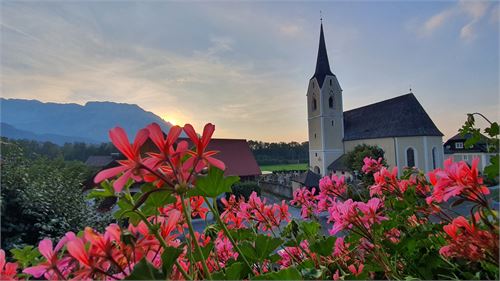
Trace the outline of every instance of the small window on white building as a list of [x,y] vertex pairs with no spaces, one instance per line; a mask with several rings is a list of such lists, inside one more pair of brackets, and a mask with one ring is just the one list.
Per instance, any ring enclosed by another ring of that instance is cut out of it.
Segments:
[[330,86],[332,86],[332,79],[329,80]]
[[329,97],[329,108],[333,108],[333,97]]
[[408,148],[406,151],[407,167],[415,167],[415,152],[413,148]]
[[331,123],[332,126],[334,126],[334,120],[332,120]]
[[463,149],[464,148],[464,144],[462,142],[459,142],[455,143],[455,148],[458,149]]
[[312,108],[314,112],[317,108],[317,103],[316,98],[313,98],[312,104]]

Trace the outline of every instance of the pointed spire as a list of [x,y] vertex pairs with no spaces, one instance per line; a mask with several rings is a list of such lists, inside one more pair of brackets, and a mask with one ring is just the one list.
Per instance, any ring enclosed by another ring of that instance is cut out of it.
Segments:
[[321,88],[322,86],[326,75],[333,75],[333,73],[331,72],[328,58],[324,36],[322,21],[322,19],[321,18],[320,32],[320,36],[318,52],[316,68],[315,73],[313,77],[317,79],[320,86]]

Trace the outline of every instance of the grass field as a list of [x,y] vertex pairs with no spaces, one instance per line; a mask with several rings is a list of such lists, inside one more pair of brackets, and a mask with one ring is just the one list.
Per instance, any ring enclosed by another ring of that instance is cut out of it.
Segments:
[[307,170],[308,164],[306,163],[301,163],[297,164],[292,164],[272,165],[264,165],[260,166],[260,169],[263,171],[274,171],[293,170]]

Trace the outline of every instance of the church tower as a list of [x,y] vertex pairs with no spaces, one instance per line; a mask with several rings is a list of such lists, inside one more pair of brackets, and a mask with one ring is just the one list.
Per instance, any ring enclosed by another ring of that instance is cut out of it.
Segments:
[[332,72],[330,68],[326,47],[322,24],[321,22],[320,33],[319,46],[315,73],[309,82],[307,94],[308,129],[309,139],[309,157],[310,169],[316,173],[323,176],[328,174],[327,167],[334,161],[344,154],[343,142],[344,132],[343,115],[342,94],[342,90],[336,77]]

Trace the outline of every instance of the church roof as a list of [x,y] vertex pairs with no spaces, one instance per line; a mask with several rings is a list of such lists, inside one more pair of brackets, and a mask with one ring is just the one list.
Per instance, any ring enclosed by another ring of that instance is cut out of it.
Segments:
[[392,137],[427,136],[443,136],[416,98],[412,93],[404,95],[362,107],[344,112],[344,141],[353,140]]
[[330,75],[334,76],[334,75],[330,69],[330,68],[324,36],[322,23],[321,22],[320,31],[320,36],[318,52],[316,67],[315,72],[312,78],[310,79],[316,78],[318,82],[321,88],[325,79],[326,75]]

